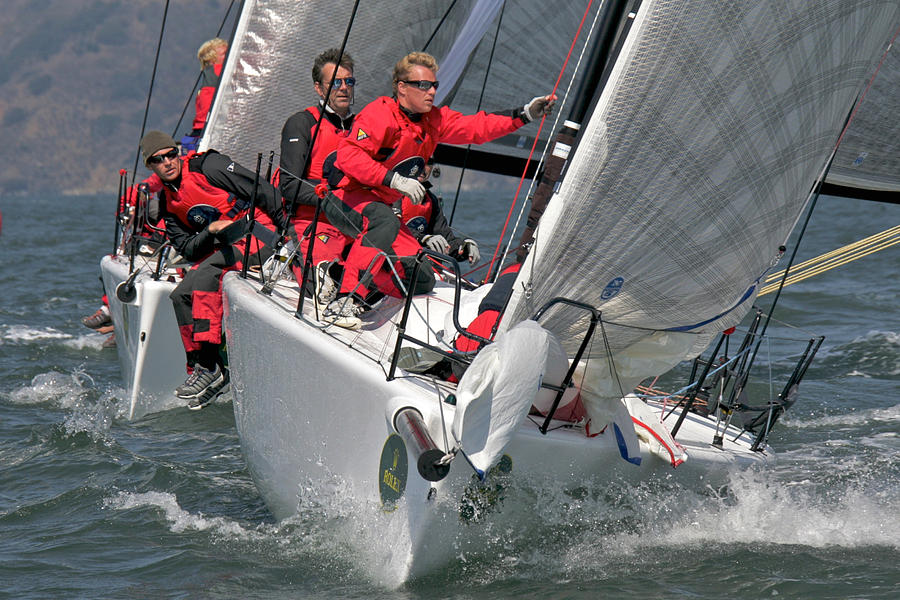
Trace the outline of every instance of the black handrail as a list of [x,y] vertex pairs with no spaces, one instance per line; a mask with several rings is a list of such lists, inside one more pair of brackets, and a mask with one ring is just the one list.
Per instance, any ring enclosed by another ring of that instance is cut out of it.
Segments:
[[240,274],[241,278],[246,278],[248,270],[251,251],[252,231],[255,218],[255,213],[257,202],[257,198],[262,160],[262,152],[258,154],[253,187],[250,205],[247,217],[248,226],[245,238],[245,244],[243,262]]
[[[415,264],[409,281],[413,282],[418,281],[418,273],[426,259],[430,257],[443,264],[449,264],[455,276],[453,309],[451,314],[454,326],[460,334],[488,345],[492,341],[467,331],[459,324],[459,305],[460,301],[462,276],[457,261],[451,257],[422,247],[416,256]],[[467,362],[459,356],[423,342],[405,333],[414,294],[414,286],[410,285],[406,293],[404,308],[398,328],[397,338],[387,377],[388,381],[394,380],[402,342],[406,340],[435,351],[452,360],[463,363]]]
[[549,308],[556,304],[562,303],[586,310],[591,313],[591,320],[587,330],[576,354],[571,361],[568,371],[559,386],[541,385],[556,390],[556,395],[550,409],[547,414],[543,423],[538,430],[543,434],[547,433],[551,421],[566,390],[571,384],[576,369],[588,345],[592,339],[595,329],[601,318],[601,312],[594,307],[584,303],[561,297],[555,297],[544,304],[535,314],[532,319],[537,322]]

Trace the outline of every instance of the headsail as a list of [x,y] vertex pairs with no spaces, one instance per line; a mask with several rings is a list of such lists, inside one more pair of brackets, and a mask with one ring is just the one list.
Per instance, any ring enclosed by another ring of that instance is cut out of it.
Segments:
[[[527,318],[552,297],[563,296],[600,308],[604,324],[591,348],[594,368],[586,374],[595,393],[619,397],[643,378],[663,372],[681,360],[697,355],[717,333],[739,322],[751,305],[757,286],[793,227],[862,87],[874,69],[900,19],[900,6],[892,0],[823,0],[795,3],[770,1],[647,0],[642,3],[629,36],[569,162],[565,179],[540,222],[535,244],[518,278],[505,327]],[[541,323],[572,349],[588,320],[583,312],[563,307],[553,309]],[[608,365],[609,357],[615,357],[615,374]]]

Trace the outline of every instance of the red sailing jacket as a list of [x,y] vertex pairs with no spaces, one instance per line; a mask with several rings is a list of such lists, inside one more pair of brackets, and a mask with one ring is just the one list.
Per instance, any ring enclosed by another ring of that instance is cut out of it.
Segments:
[[188,162],[191,155],[183,157],[181,185],[176,189],[166,185],[165,192],[166,211],[176,217],[186,228],[199,231],[220,218],[235,218],[237,214],[225,217],[234,207],[234,196],[228,192],[212,185],[207,180],[201,173],[191,172],[188,167]]
[[[216,243],[215,234],[210,234],[207,228],[210,223],[222,219],[237,220],[247,212],[255,175],[226,156],[213,151],[201,154],[192,153],[180,158],[183,162],[180,181],[177,186],[166,182],[161,189],[161,196],[165,203],[165,218],[167,234],[176,250],[190,261],[197,261],[212,252]],[[276,215],[282,228],[286,228],[281,209],[281,199],[272,186],[263,180],[258,187],[258,210],[254,212],[256,221],[271,230],[275,229],[271,216]]]
[[[315,133],[320,114],[319,106],[311,106],[291,116],[285,124],[282,132],[281,149],[282,153],[280,166],[273,178],[273,184],[280,187],[286,202],[290,202],[297,191],[298,180],[291,177],[282,177],[281,168],[286,169],[290,172],[296,172],[304,166],[309,150],[309,144]],[[343,120],[333,112],[327,112],[321,123],[306,171],[300,175],[314,185],[327,178],[334,165],[338,144],[349,134],[354,115],[349,115]],[[312,191],[304,186],[297,197],[298,203],[294,214],[296,218],[310,220],[314,216],[316,197]],[[327,221],[322,214],[321,219]]]
[[429,231],[432,219],[432,209],[433,201],[430,195],[426,194],[425,200],[420,204],[416,205],[406,196],[404,196],[394,204],[395,208],[395,214],[399,210],[399,216],[404,225],[410,229],[410,233],[418,239],[427,234],[433,233]]
[[380,97],[366,106],[356,118],[350,135],[342,140],[338,148],[336,166],[345,174],[339,186],[349,192],[368,187],[381,201],[392,205],[402,194],[390,188],[389,184],[395,172],[407,177],[415,177],[424,168],[425,162],[433,153],[438,143],[458,144],[483,143],[513,132],[526,123],[521,117],[481,112],[471,115],[464,115],[445,106],[434,108],[427,113],[410,116],[401,109],[397,101],[389,97]]
[[[350,130],[343,130],[336,126],[327,119],[323,119],[312,153],[307,171],[304,176],[308,179],[314,181],[321,181],[323,177],[323,165],[331,155],[336,155],[331,158],[331,163],[335,162],[337,149],[341,140],[350,134]],[[314,133],[320,115],[318,106],[312,106],[304,109],[313,116],[314,121],[310,131],[310,139]]]
[[195,102],[195,118],[192,126],[194,130],[201,130],[204,128],[215,94],[220,78],[223,65],[221,63],[203,68],[201,88],[198,92]]

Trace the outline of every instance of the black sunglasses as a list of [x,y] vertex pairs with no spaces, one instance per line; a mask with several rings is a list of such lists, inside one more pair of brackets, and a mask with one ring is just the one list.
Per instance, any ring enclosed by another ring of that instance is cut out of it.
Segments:
[[332,81],[332,86],[334,89],[338,89],[345,83],[350,88],[354,87],[356,82],[355,78],[351,77],[345,78],[337,78]]
[[438,81],[422,80],[400,80],[404,83],[415,87],[423,91],[429,91],[433,86],[435,90],[437,90],[439,83]]
[[174,159],[178,157],[178,151],[176,148],[172,148],[172,149],[164,154],[158,155],[154,155],[147,158],[147,164],[160,164],[169,159]]

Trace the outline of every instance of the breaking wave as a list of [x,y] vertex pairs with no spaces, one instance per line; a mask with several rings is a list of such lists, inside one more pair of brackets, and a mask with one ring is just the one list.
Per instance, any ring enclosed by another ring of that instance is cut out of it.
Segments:
[[104,509],[119,510],[127,510],[139,508],[158,508],[166,522],[169,530],[174,533],[182,533],[189,530],[198,531],[208,531],[217,535],[233,538],[243,538],[260,537],[257,529],[247,529],[235,521],[224,517],[211,517],[205,516],[201,513],[193,514],[181,508],[174,493],[152,491],[143,493],[121,492],[103,502]]
[[63,424],[63,430],[69,434],[84,432],[94,437],[106,435],[115,420],[126,418],[128,409],[125,402],[120,400],[126,394],[122,388],[115,387],[104,390],[99,389],[91,375],[86,372],[83,367],[78,367],[69,373],[52,371],[34,376],[30,383],[7,394],[8,399],[12,404],[26,405],[49,404],[55,407],[70,411]]
[[858,337],[849,342],[831,348],[817,359],[817,372],[826,373],[828,377],[840,376],[847,377],[881,378],[888,379],[900,378],[900,334],[889,331],[870,331],[866,335]]

